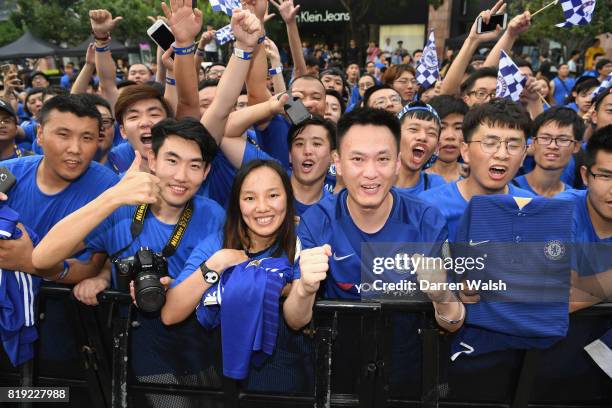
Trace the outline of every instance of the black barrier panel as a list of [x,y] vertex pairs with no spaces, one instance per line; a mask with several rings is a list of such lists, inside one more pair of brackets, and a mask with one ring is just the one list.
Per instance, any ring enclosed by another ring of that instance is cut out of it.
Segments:
[[[583,347],[612,327],[612,305],[598,305],[572,315],[568,337],[546,350],[500,352],[450,362],[448,346],[453,337],[438,329],[433,319],[431,304],[395,301],[365,303],[361,302],[320,301],[316,303],[313,325],[302,332],[283,331],[286,327],[280,329],[279,342],[286,353],[278,361],[280,370],[265,372],[258,379],[239,382],[222,377],[221,358],[211,359],[209,369],[195,376],[136,378],[129,367],[135,351],[130,349],[130,335],[139,328],[134,314],[126,312],[131,299],[126,294],[109,291],[99,294],[100,306],[93,308],[82,305],[70,298],[70,288],[54,287],[41,289],[39,312],[49,313],[44,304],[52,297],[63,302],[79,357],[76,364],[58,363],[54,372],[48,362],[39,358],[14,370],[2,355],[0,363],[0,385],[43,385],[70,386],[71,403],[44,406],[113,407],[290,407],[334,406],[355,407],[528,407],[612,407],[612,381],[590,359]],[[295,371],[281,366],[288,360],[295,363]],[[290,390],[286,392],[267,392],[265,385],[273,388]],[[215,342],[219,345],[218,333],[212,333]]]

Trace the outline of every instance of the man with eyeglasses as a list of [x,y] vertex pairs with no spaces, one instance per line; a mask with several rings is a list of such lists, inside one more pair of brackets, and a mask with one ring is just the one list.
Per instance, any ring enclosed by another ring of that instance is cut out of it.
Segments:
[[572,187],[561,180],[561,175],[575,153],[580,149],[580,141],[584,132],[584,124],[581,118],[570,108],[556,106],[540,114],[534,121],[533,134],[535,134],[534,141],[530,147],[533,151],[533,155],[535,162],[535,168],[530,173],[515,178],[513,184],[523,189],[531,192],[539,196],[552,197]]
[[446,218],[449,231],[449,240],[454,241],[459,220],[472,197],[478,195],[508,194],[520,197],[535,197],[532,193],[509,184],[516,174],[522,163],[526,153],[526,140],[531,124],[530,117],[523,107],[516,103],[505,99],[493,99],[491,102],[479,105],[471,109],[464,118],[463,125],[464,142],[461,147],[461,152],[464,162],[470,165],[470,174],[467,178],[425,191],[418,196],[437,207]]
[[0,100],[0,161],[16,158],[32,154],[31,152],[16,145],[15,140],[17,133],[17,117],[11,106],[3,100]]
[[224,72],[225,72],[226,66],[222,64],[215,63],[208,68],[206,72],[206,79],[209,80],[220,80]]
[[494,68],[482,68],[469,75],[467,79],[462,83],[460,89],[462,98],[464,101],[470,108],[476,105],[488,102],[496,96],[497,76],[497,70]]
[[398,114],[402,109],[402,99],[399,93],[394,89],[387,85],[376,85],[367,89],[364,94],[364,99],[363,101],[364,107],[368,107],[378,109],[383,109],[395,114]]

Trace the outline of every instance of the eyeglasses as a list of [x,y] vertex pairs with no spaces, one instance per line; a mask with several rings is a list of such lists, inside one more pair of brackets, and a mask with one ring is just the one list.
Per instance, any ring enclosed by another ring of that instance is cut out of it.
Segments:
[[397,83],[403,86],[409,84],[413,85],[417,85],[418,83],[416,79],[409,79],[403,78],[405,79],[400,79],[393,82],[396,83]]
[[374,100],[372,104],[373,108],[384,108],[387,104],[388,101],[392,104],[401,104],[401,97],[397,95],[391,95],[393,96],[385,97],[380,97]]
[[487,137],[481,140],[475,140],[466,143],[480,143],[482,151],[487,154],[493,154],[498,152],[501,145],[503,142],[506,146],[507,152],[511,155],[515,155],[520,154],[524,152],[526,147],[524,143],[518,140],[503,140],[498,137],[493,136]]
[[548,146],[549,145],[554,141],[557,147],[568,147],[574,143],[576,143],[576,140],[571,139],[564,137],[554,138],[550,136],[539,136],[534,138],[536,141],[538,145]]
[[104,129],[108,129],[114,125],[115,121],[113,118],[103,118],[102,121],[102,128]]
[[595,179],[605,183],[609,183],[612,182],[612,174],[606,173],[593,173],[591,169],[588,170],[588,171]]
[[15,119],[13,118],[3,118],[5,119],[0,119],[0,124],[3,125],[12,124],[16,123]]
[[472,91],[467,93],[467,95],[473,95],[477,100],[482,101],[486,100],[487,99],[492,99],[496,97],[496,93],[492,92],[490,93],[485,90],[475,90],[477,91]]

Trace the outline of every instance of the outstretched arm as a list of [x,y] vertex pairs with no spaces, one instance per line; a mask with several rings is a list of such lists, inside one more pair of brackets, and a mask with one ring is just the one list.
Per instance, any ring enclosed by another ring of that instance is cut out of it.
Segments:
[[85,65],[83,66],[75,80],[71,89],[71,94],[78,94],[87,92],[87,88],[90,82],[92,77],[95,70],[95,44],[91,43],[88,47],[86,53]]

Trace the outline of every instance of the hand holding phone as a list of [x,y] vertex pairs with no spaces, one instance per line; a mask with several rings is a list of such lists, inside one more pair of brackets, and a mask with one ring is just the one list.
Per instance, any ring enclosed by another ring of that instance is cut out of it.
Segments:
[[298,98],[291,95],[285,104],[285,111],[290,120],[293,125],[298,125],[306,120],[311,118],[311,115],[306,108],[302,101]]
[[16,179],[14,175],[5,167],[0,167],[0,193],[6,194],[14,185],[16,183]]
[[[173,43],[175,42],[175,38],[170,28],[163,20],[159,19],[146,31],[149,36],[164,52],[171,48]],[[173,52],[170,58],[175,57]]]
[[477,32],[478,34],[495,31],[498,25],[503,29],[505,29],[507,25],[507,18],[508,16],[506,12],[502,14],[497,14],[491,16],[488,23],[484,22],[481,15],[477,19]]

